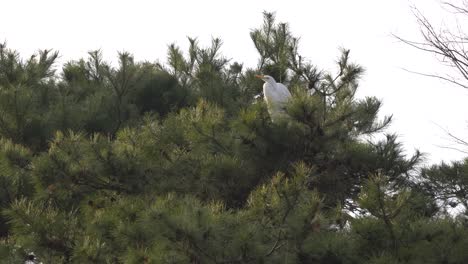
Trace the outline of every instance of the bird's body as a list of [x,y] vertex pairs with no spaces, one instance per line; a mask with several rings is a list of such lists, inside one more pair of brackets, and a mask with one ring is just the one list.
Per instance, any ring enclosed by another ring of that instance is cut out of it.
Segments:
[[265,75],[257,75],[257,77],[265,81],[265,83],[263,86],[263,91],[264,99],[267,105],[269,114],[273,121],[285,115],[285,110],[286,104],[291,97],[291,94],[286,86],[280,83],[277,83],[271,76]]

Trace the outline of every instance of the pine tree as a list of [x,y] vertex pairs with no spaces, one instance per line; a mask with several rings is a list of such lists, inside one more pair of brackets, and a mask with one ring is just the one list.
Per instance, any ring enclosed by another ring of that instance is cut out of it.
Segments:
[[[0,134],[0,260],[4,263],[21,263],[34,254],[45,263],[466,263],[467,229],[463,217],[451,218],[440,202],[465,202],[464,163],[437,166],[417,172],[421,156],[419,152],[408,158],[403,153],[403,147],[394,134],[386,134],[380,141],[370,140],[372,135],[382,134],[391,122],[391,116],[378,118],[381,101],[373,97],[359,98],[355,96],[365,69],[351,61],[350,50],[341,50],[334,74],[321,70],[300,55],[298,38],[293,35],[286,23],[277,23],[273,13],[264,13],[264,24],[250,33],[260,57],[256,68],[245,68],[241,63],[228,61],[221,53],[222,40],[214,39],[209,47],[201,47],[195,38],[190,38],[187,55],[174,44],[170,45],[166,64],[135,61],[130,53],[119,53],[117,67],[104,61],[100,51],[92,51],[87,58],[66,63],[59,74],[54,72],[55,53],[44,51],[24,63],[15,51],[1,47],[0,66]],[[254,98],[261,92],[261,82],[253,76],[259,73],[269,74],[289,87],[293,95],[286,108],[287,118],[273,124],[263,101]]]

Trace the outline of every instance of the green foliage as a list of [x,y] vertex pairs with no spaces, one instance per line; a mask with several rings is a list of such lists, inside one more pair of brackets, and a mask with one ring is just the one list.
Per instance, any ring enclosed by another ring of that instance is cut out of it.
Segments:
[[450,164],[443,163],[439,165],[434,165],[428,168],[423,169],[421,173],[421,178],[424,180],[419,184],[422,191],[443,204],[442,210],[445,210],[449,206],[453,208],[460,204],[463,208],[463,212],[466,216],[468,205],[468,160],[465,160],[457,162],[453,162]]
[[76,217],[76,211],[72,210],[68,212],[64,211],[60,211],[51,206],[22,199],[15,201],[9,209],[5,210],[5,215],[11,219],[10,223],[15,234],[15,243],[35,252],[45,252],[41,255],[41,259],[49,263],[66,263],[70,261],[72,250],[74,246],[75,240],[79,231],[79,223]]
[[0,136],[11,139],[15,143],[29,145],[34,148],[45,146],[47,138],[50,133],[48,110],[55,95],[54,71],[53,65],[59,53],[52,53],[48,50],[41,51],[37,54],[33,55],[26,61],[21,60],[17,52],[6,48],[5,43],[0,46]]
[[[222,40],[214,39],[209,47],[201,47],[196,39],[190,38],[187,54],[174,44],[168,46],[167,63],[136,62],[130,52],[119,53],[117,66],[104,62],[101,51],[90,51],[88,57],[66,63],[58,74],[53,68],[57,53],[42,51],[24,62],[15,51],[0,46],[0,263],[21,263],[33,251],[42,263],[467,263],[467,224],[462,215],[452,219],[445,209],[451,202],[466,204],[466,162],[440,165],[418,171],[421,153],[406,158],[402,145],[394,134],[387,134],[380,140],[368,140],[383,132],[391,121],[391,116],[379,119],[380,100],[372,97],[360,98],[354,97],[365,69],[351,62],[349,50],[342,50],[336,64],[337,74],[322,71],[299,55],[299,42],[285,23],[276,23],[274,14],[264,12],[264,24],[250,33],[260,57],[258,67],[245,70],[242,64],[228,61],[221,53]],[[253,76],[259,73],[269,74],[289,86],[293,96],[287,104],[285,118],[272,122],[264,103],[254,97],[261,92],[262,82]]]
[[[31,151],[21,146],[14,144],[8,140],[0,140],[0,207],[2,210],[9,207],[15,200],[28,197],[31,198],[33,194],[33,186],[30,174],[30,163],[32,159]],[[0,237],[8,236],[9,230],[6,219],[0,214]]]

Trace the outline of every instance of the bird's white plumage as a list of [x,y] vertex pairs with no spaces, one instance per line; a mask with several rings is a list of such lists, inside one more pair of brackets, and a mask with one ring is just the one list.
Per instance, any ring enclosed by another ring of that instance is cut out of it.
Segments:
[[278,118],[285,115],[285,109],[287,101],[291,98],[291,94],[286,86],[282,84],[275,81],[273,77],[266,75],[259,75],[258,77],[265,81],[265,83],[263,86],[263,90],[264,98],[268,107],[269,114],[273,121]]

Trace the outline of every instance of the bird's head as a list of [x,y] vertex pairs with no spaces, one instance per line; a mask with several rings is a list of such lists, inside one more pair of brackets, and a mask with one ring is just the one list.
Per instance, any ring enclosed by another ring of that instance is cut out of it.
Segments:
[[276,83],[275,79],[272,77],[268,75],[255,75],[256,78],[260,78],[261,79],[265,82],[270,83]]

